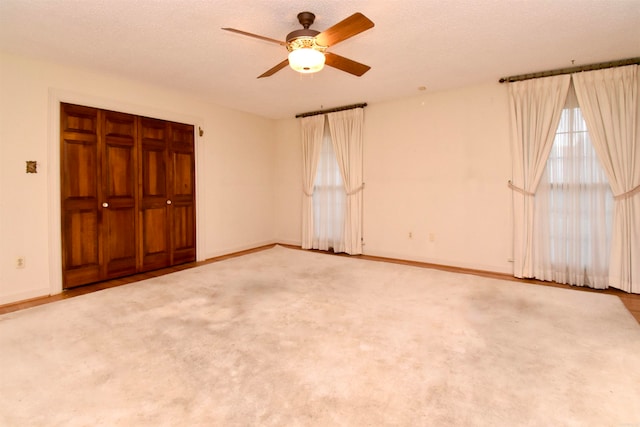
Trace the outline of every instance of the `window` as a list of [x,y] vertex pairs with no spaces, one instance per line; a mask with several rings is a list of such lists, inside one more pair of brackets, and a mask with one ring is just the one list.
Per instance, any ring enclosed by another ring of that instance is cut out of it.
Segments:
[[342,177],[339,169],[331,138],[328,122],[325,118],[324,135],[316,176],[313,195],[314,223],[314,235],[312,247],[315,249],[326,250],[332,249],[335,253],[344,251],[344,223],[346,204],[346,196]]
[[536,209],[534,223],[536,234],[534,238],[535,276],[540,279],[575,285],[603,288],[608,287],[608,268],[613,202],[613,197],[605,174],[600,164],[590,139],[588,130],[575,96],[574,89],[570,87],[550,155],[536,194]]

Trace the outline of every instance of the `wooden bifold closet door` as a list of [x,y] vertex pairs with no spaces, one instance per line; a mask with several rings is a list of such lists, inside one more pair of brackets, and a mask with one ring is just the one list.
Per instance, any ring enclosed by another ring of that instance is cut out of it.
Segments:
[[193,126],[121,113],[62,103],[61,108],[61,185],[63,286],[67,288],[187,262],[195,261],[195,166]]

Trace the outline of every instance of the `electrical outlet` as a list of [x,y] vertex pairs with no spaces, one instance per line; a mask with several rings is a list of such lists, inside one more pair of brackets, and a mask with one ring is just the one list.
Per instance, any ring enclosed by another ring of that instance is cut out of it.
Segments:
[[20,269],[25,268],[25,262],[26,264],[25,257],[23,256],[18,256],[16,259],[15,264],[16,268]]
[[410,231],[408,234],[408,238],[411,239],[413,238],[413,233]]

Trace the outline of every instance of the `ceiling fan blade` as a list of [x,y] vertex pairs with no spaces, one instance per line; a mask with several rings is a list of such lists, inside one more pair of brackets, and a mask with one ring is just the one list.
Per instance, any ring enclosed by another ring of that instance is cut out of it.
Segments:
[[338,69],[354,75],[359,77],[368,71],[371,67],[366,65],[341,56],[330,52],[325,52],[325,64]]
[[283,46],[286,46],[286,42],[267,37],[258,35],[251,33],[231,28],[220,28],[223,30],[232,32],[251,37],[259,39],[270,42],[279,44]]
[[332,46],[353,36],[374,27],[375,24],[365,16],[359,12],[354,14],[317,35],[316,40],[319,45],[326,46]]
[[270,69],[258,77],[259,78],[268,77],[274,74],[280,70],[286,67],[289,63],[288,59],[286,59]]

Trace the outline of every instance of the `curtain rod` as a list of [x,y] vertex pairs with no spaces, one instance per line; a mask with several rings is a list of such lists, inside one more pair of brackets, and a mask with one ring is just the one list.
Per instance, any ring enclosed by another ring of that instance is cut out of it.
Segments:
[[606,62],[588,65],[578,66],[574,67],[534,73],[519,75],[501,78],[498,83],[508,83],[544,77],[556,76],[557,75],[569,74],[586,71],[590,71],[616,67],[629,65],[640,64],[640,57],[639,57],[615,61]]
[[341,111],[358,108],[363,108],[367,106],[367,103],[359,103],[361,104],[356,104],[345,106],[339,107],[323,110],[317,111],[298,114],[294,118],[299,118],[312,116],[317,115],[324,114]]

